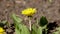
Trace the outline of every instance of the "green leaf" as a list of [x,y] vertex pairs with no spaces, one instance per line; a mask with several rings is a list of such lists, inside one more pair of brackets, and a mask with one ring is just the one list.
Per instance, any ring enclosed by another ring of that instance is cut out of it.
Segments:
[[37,34],[37,29],[38,29],[36,25],[34,23],[32,26],[32,34]]
[[23,24],[22,23],[22,19],[18,17],[14,14],[12,14],[12,18],[14,22],[15,30],[16,34],[30,34],[29,29]]
[[42,27],[38,27],[34,24],[33,23],[32,30],[32,34],[42,34],[43,27],[42,29]]
[[39,27],[37,31],[37,34],[42,34],[42,29],[43,31],[42,27]]
[[15,22],[19,23],[23,20],[17,16],[17,15],[13,13],[11,17]]
[[27,27],[23,25],[22,29],[21,34],[30,34],[30,33]]
[[17,24],[16,33],[21,34],[30,34],[29,30],[25,25],[21,24],[19,24],[18,26]]
[[40,18],[39,25],[43,27],[44,26],[49,22],[47,21],[46,17],[43,16]]
[[5,20],[0,23],[6,24],[7,22],[7,20]]
[[15,27],[15,32],[16,34],[20,34],[20,31],[16,28]]
[[5,20],[0,22],[0,27],[4,27],[4,25],[8,22]]

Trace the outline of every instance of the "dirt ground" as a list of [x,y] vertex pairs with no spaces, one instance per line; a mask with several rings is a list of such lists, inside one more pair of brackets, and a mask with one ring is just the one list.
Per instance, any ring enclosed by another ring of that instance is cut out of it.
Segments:
[[[33,8],[37,8],[37,12],[34,16],[33,14],[33,20],[32,18],[33,21],[31,22],[35,22],[34,18],[37,18],[38,19],[42,16],[46,16],[46,17],[50,23],[51,22],[57,21],[59,25],[60,21],[60,0],[50,0],[52,1],[46,0],[0,0],[0,21],[5,20],[10,21],[8,22],[12,23],[12,21],[10,17],[11,13],[17,13],[15,14],[19,15],[19,17],[23,19],[27,17],[25,15],[24,17],[21,13],[22,10],[26,8],[33,7]],[[26,22],[25,24],[27,24]]]

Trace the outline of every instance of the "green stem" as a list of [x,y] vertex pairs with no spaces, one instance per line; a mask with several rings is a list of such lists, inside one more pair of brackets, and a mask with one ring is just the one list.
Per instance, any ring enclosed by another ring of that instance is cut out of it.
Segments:
[[29,28],[31,32],[31,18],[29,16]]

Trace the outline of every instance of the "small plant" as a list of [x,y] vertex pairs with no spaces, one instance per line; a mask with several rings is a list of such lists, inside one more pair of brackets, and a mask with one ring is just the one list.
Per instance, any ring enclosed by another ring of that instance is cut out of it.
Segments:
[[[38,19],[36,24],[35,22],[32,26],[31,23],[31,21],[32,15],[36,13],[36,9],[34,8],[28,8],[24,10],[23,9],[22,14],[27,16],[29,20],[29,28],[25,25],[23,24],[22,19],[17,16],[17,15],[13,13],[11,16],[12,20],[13,18],[15,29],[15,33],[18,34],[47,34],[48,30],[47,32],[48,28],[47,29],[48,22],[45,16],[42,16],[39,21]],[[58,34],[56,33],[60,32],[60,29],[60,28],[57,28],[59,31],[56,32],[53,32],[53,34]]]

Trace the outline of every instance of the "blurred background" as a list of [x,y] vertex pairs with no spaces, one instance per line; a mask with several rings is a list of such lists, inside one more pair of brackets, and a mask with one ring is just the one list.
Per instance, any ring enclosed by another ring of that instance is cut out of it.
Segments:
[[18,15],[18,16],[24,20],[24,25],[25,24],[28,25],[28,21],[27,20],[29,19],[25,20],[24,19],[27,17],[23,15],[22,16],[21,12],[23,9],[31,7],[34,8],[38,9],[37,10],[37,12],[34,16],[33,14],[32,24],[35,23],[35,18],[38,19],[42,16],[46,16],[46,17],[48,21],[48,22],[52,22],[56,21],[59,25],[60,23],[60,0],[0,0],[0,22],[4,20],[7,20],[10,24],[13,23],[12,19],[10,17],[11,13],[14,13]]

